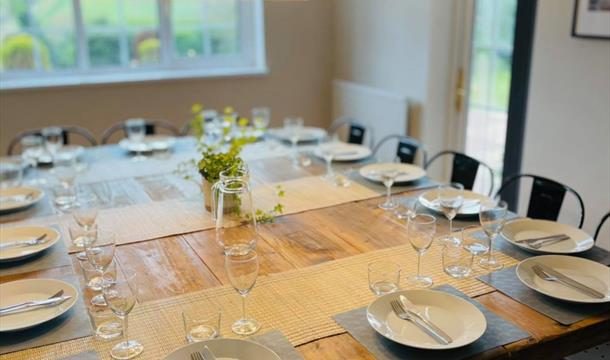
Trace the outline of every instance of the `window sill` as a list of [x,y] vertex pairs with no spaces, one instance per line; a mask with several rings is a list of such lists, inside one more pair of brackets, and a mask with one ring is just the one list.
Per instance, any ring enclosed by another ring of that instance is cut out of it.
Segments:
[[119,72],[121,71],[90,74],[61,75],[44,77],[20,79],[10,79],[0,78],[0,91],[35,89],[104,84],[111,84],[132,83],[154,81],[205,78],[231,77],[265,75],[269,73],[268,68],[264,66],[237,67],[197,69],[157,69]]

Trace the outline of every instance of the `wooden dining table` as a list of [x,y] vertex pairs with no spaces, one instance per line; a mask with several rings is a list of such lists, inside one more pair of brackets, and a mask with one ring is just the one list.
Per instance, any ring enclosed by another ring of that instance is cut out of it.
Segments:
[[[261,225],[257,249],[260,259],[260,277],[311,266],[377,250],[405,244],[404,223],[391,213],[377,208],[382,198],[378,197],[319,208],[277,217],[273,223]],[[138,298],[139,304],[220,286],[228,283],[223,264],[222,254],[206,245],[215,230],[209,229],[147,240],[118,246],[115,255],[121,269],[124,265],[136,270],[146,286],[142,288]],[[478,302],[499,316],[512,322],[531,334],[529,338],[502,346],[477,355],[479,359],[496,358],[559,358],[589,348],[610,338],[610,312],[600,314],[566,327],[493,289],[474,298]],[[308,342],[296,347],[305,359],[374,359],[373,355],[346,332]],[[80,272],[78,261],[72,253],[73,265],[53,267],[45,270],[0,277],[0,284],[20,279],[51,278]],[[271,183],[286,177],[291,172],[304,170],[291,167],[279,168],[277,164],[263,159],[252,162],[251,169]],[[174,188],[156,185],[154,176],[143,186],[156,189],[151,192],[157,201],[176,197]],[[413,189],[394,195],[400,198],[410,198],[421,194],[426,189]],[[323,164],[315,163],[305,170],[314,176],[324,173]],[[437,233],[447,232],[448,223],[440,218]],[[117,145],[106,146],[108,156],[116,156]],[[123,153],[121,161],[130,162],[130,158]],[[141,357],[147,359],[145,351]]]

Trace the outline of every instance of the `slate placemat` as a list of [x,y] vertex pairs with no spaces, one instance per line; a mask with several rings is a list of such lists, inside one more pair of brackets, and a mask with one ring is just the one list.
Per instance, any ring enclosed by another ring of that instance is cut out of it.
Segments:
[[564,325],[570,325],[594,315],[610,310],[610,304],[579,304],[570,302],[566,302],[548,297],[533,290],[521,283],[516,274],[516,265],[502,270],[478,277],[478,279],[497,289],[499,291],[534,310],[547,316]]
[[0,262],[0,276],[18,274],[42,270],[69,265],[73,264],[72,263],[64,240],[57,226],[51,226],[54,228],[60,233],[60,237],[56,243],[51,247],[36,255],[22,260],[6,262]]
[[358,341],[363,345],[379,360],[420,359],[460,359],[467,358],[491,349],[529,337],[530,335],[512,323],[499,317],[480,304],[449,285],[443,285],[434,289],[458,296],[470,302],[484,313],[487,323],[487,328],[483,336],[470,345],[456,349],[448,350],[424,350],[408,347],[391,341],[379,334],[369,325],[366,315],[366,307],[353,310],[334,316],[334,319]]
[[250,339],[270,348],[283,360],[302,360],[303,358],[299,352],[292,346],[288,340],[281,331],[277,330],[253,337]]
[[[25,330],[1,333],[0,341],[0,354],[12,352],[56,343],[93,335],[92,328],[82,296],[79,295],[76,304],[68,311],[59,317],[34,327]],[[78,289],[81,288],[75,275],[69,275],[56,278],[59,280],[66,281]]]

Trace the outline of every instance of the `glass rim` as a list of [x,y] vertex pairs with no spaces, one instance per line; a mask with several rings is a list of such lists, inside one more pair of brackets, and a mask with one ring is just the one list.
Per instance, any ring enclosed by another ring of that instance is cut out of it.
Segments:
[[[408,220],[409,224],[411,222],[416,223],[421,225],[432,224],[437,222],[437,220],[435,216],[428,214],[417,214],[414,216],[409,218]],[[423,218],[428,220],[423,220],[417,221],[418,218]]]
[[367,267],[369,271],[373,270],[372,267],[379,266],[387,266],[389,265],[395,267],[395,268],[399,273],[402,269],[401,266],[397,263],[393,261],[389,260],[376,260],[369,263],[368,263]]

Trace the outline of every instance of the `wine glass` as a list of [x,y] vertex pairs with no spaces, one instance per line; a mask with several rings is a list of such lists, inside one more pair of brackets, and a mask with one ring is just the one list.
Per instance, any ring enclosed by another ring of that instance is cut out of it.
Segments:
[[379,174],[383,183],[386,188],[386,199],[384,203],[378,205],[378,207],[384,210],[388,211],[396,209],[399,205],[393,201],[391,193],[391,188],[395,181],[395,180],[399,173],[399,171],[395,169],[387,169],[386,170],[382,170]]
[[431,245],[436,231],[436,219],[434,216],[426,214],[418,214],[413,217],[409,218],[407,222],[407,233],[410,243],[418,255],[417,275],[408,277],[408,279],[411,284],[419,288],[423,288],[430,287],[433,283],[432,278],[421,274],[421,256],[427,251]]
[[61,148],[63,144],[63,132],[62,128],[58,127],[46,127],[41,130],[41,134],[44,139],[45,148],[49,154],[53,157],[59,148]]
[[438,187],[438,193],[437,203],[445,216],[449,221],[449,233],[441,239],[442,242],[447,243],[458,244],[460,243],[460,239],[452,235],[453,231],[452,222],[462,205],[464,200],[463,195],[464,187],[462,184],[454,182],[447,185],[442,185]]
[[97,199],[93,194],[77,193],[77,199],[72,216],[76,222],[83,230],[88,231],[94,228],[96,224],[96,220],[98,215]]
[[[116,245],[116,238],[114,234],[109,232],[98,231],[96,237],[88,237],[84,244],[86,257],[91,266],[98,272],[101,279],[113,261]],[[106,298],[97,296],[92,299],[92,303],[98,305],[102,306],[106,304],[104,300]]]
[[125,121],[125,131],[129,140],[133,145],[136,151],[136,155],[133,160],[137,161],[144,160],[145,158],[141,152],[144,140],[146,133],[146,121],[143,119],[129,119]]
[[464,248],[468,250],[472,255],[473,261],[475,256],[481,255],[487,253],[489,247],[487,243],[487,239],[476,235],[475,232],[478,230],[476,225],[470,225],[472,226],[465,227],[461,229],[462,245],[463,243]]
[[112,283],[107,286],[103,286],[103,295],[109,307],[115,315],[121,319],[123,323],[122,327],[123,331],[123,341],[115,345],[110,352],[111,357],[115,359],[130,359],[140,354],[144,349],[143,345],[138,340],[129,340],[128,333],[128,315],[135,305],[138,293],[138,279],[134,270],[128,269],[123,269],[124,279],[117,279]]
[[256,333],[260,328],[260,324],[254,319],[246,317],[246,297],[254,286],[258,275],[259,267],[259,263],[257,253],[253,250],[247,253],[229,253],[225,255],[225,268],[231,284],[242,298],[242,318],[233,323],[232,327],[232,331],[239,335],[250,335]]
[[351,185],[351,181],[344,176],[335,174],[332,167],[332,162],[337,150],[336,146],[337,142],[333,138],[323,143],[318,146],[319,153],[325,161],[326,165],[326,174],[322,177],[330,183],[336,186],[345,187]]
[[262,132],[268,127],[270,120],[270,108],[266,107],[256,107],[252,109],[252,118],[253,124],[256,130]]
[[37,166],[39,157],[42,155],[43,138],[39,135],[28,135],[23,137],[20,141],[21,147],[21,156],[26,163],[33,167]]
[[299,166],[298,157],[297,145],[301,134],[304,122],[302,118],[286,118],[284,121],[284,129],[290,140],[292,148],[292,159],[293,165],[297,167]]
[[480,223],[489,240],[487,255],[479,260],[479,265],[484,268],[493,271],[502,269],[503,265],[497,260],[493,254],[493,241],[501,231],[506,221],[507,211],[507,202],[500,200],[499,202],[489,201],[482,203],[480,213],[479,215]]

